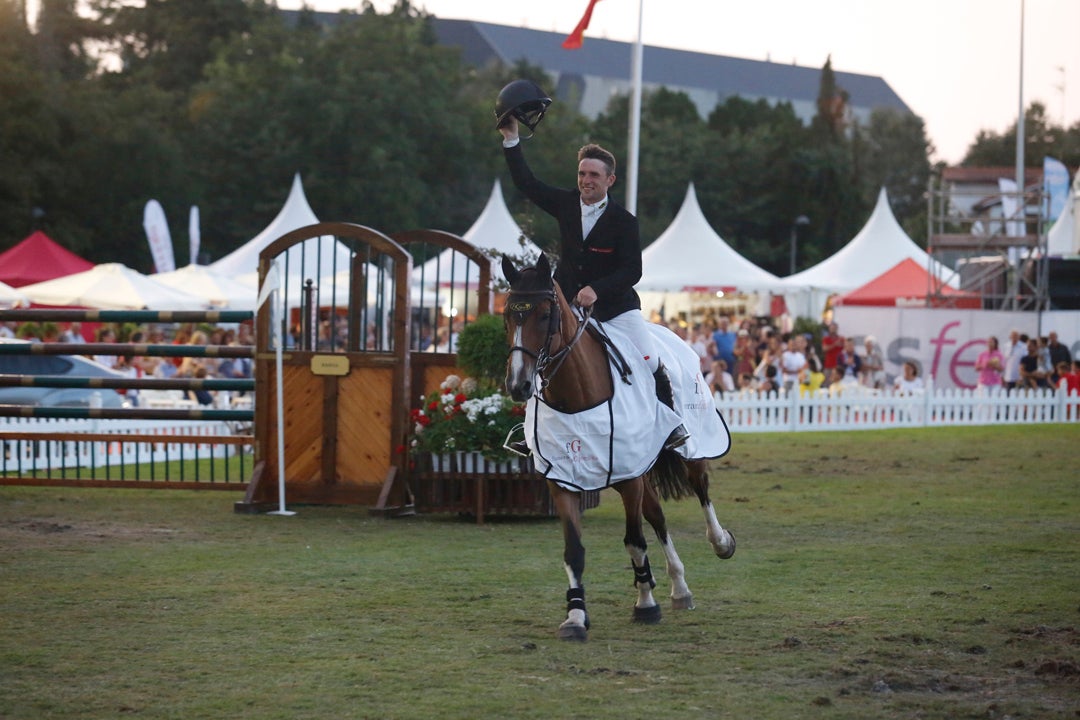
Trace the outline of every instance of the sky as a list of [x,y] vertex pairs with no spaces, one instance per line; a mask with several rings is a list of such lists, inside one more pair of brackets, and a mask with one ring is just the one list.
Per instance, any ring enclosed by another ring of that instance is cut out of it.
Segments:
[[[592,37],[631,42],[636,38],[640,3],[643,43],[649,45],[820,68],[831,54],[833,70],[881,76],[925,123],[928,136],[937,150],[932,159],[958,164],[981,129],[1003,134],[1015,121],[1020,107],[1021,7],[1024,19],[1023,106],[1042,101],[1052,122],[1068,126],[1080,121],[1080,0],[755,0],[599,0],[584,42]],[[589,0],[412,0],[413,5],[439,17],[474,20],[569,34],[583,14]],[[323,11],[359,8],[359,1],[308,0],[308,5]],[[393,6],[393,0],[374,0],[375,9],[383,13]],[[281,8],[296,9],[303,0],[278,0]]]

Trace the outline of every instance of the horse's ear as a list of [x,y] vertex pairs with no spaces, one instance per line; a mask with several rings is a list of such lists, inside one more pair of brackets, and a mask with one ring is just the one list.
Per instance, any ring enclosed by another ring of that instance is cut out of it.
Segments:
[[501,263],[503,274],[508,283],[513,284],[517,279],[520,274],[509,257],[503,254]]
[[551,270],[548,258],[545,253],[541,253],[537,261],[536,268],[537,271],[541,276],[549,278],[551,277]]

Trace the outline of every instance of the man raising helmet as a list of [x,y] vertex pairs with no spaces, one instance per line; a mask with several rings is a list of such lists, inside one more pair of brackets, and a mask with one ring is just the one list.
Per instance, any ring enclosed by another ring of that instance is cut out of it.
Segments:
[[[670,380],[657,353],[658,347],[640,310],[640,300],[633,287],[641,277],[642,259],[638,221],[631,213],[611,200],[607,193],[615,182],[615,157],[597,144],[584,145],[578,152],[577,189],[556,188],[538,180],[527,166],[522,149],[517,119],[510,114],[497,128],[503,137],[504,154],[514,183],[533,203],[557,220],[560,236],[559,260],[554,276],[568,298],[583,308],[592,308],[593,317],[616,328],[628,336],[645,359],[656,380],[657,398],[676,411]],[[664,446],[670,449],[682,446],[690,437],[681,424],[671,433]]]

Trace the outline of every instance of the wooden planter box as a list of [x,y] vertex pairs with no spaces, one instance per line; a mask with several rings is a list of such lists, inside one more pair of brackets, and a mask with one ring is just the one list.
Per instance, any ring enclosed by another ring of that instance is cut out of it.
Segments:
[[[475,516],[478,524],[482,524],[485,517],[497,515],[516,516],[556,516],[545,478],[534,471],[531,458],[516,458],[503,462],[497,462],[486,458],[479,453],[453,453],[437,456],[426,454],[413,456],[414,466],[410,472],[410,484],[417,512],[457,513]],[[599,491],[581,493],[581,506],[583,510],[599,506]]]

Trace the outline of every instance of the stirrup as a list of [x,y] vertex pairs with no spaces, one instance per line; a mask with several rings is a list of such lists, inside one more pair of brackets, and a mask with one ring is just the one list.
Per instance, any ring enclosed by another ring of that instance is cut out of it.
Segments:
[[691,437],[684,425],[681,424],[670,433],[663,447],[668,450],[674,450],[686,444]]
[[524,439],[518,440],[512,440],[512,437],[519,432],[524,433],[524,424],[520,423],[511,428],[507,435],[502,446],[504,449],[517,455],[526,458],[531,456],[531,451]]

